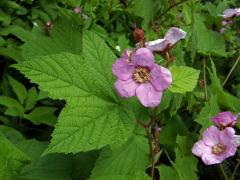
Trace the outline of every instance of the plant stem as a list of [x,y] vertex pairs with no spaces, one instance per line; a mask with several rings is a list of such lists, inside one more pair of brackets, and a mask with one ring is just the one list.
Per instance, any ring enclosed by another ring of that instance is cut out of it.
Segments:
[[208,92],[207,88],[206,75],[206,62],[204,57],[203,62],[203,74],[204,82],[205,96],[205,101],[208,101]]
[[163,12],[158,18],[159,20],[161,18],[166,14],[173,8],[187,1],[188,0],[183,0],[179,2],[172,5]]
[[239,56],[234,64],[229,72],[222,85],[223,87],[225,85],[229,78],[231,74],[239,62],[240,60],[240,56]]
[[154,149],[152,149],[152,179],[154,180],[155,170],[155,157],[158,151],[158,137],[156,136],[157,132],[156,134],[157,127],[156,129],[157,124],[155,123],[157,123],[156,118],[156,114],[157,110],[155,107],[153,110],[153,114],[151,118],[151,126],[152,124],[155,130],[154,131]]
[[219,166],[222,173],[225,179],[225,180],[229,180],[228,179],[227,175],[223,168],[223,164],[220,164]]
[[235,176],[240,165],[240,159],[237,159],[238,163],[237,161],[237,165],[236,165],[231,177],[230,180],[234,180],[234,176]]

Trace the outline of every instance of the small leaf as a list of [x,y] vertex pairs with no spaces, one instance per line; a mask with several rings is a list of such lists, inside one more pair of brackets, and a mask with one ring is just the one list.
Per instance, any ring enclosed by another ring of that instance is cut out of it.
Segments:
[[103,149],[103,150],[100,155],[99,159],[98,159],[92,172],[91,178],[102,176],[111,175],[124,175],[133,174],[138,171],[144,171],[148,164],[150,163],[149,158],[149,149],[147,140],[145,137],[138,135],[134,135],[133,137],[129,139],[129,141],[120,148],[113,152],[108,148]]
[[201,110],[199,115],[198,115],[196,120],[195,121],[201,125],[202,125],[200,132],[202,132],[211,125],[215,124],[211,121],[211,117],[214,117],[219,111],[219,109],[216,96],[214,95],[212,95],[209,100],[209,101],[205,103],[205,105]]
[[177,140],[178,147],[175,151],[176,153],[176,157],[175,161],[174,166],[181,180],[197,180],[198,178],[196,174],[197,170],[197,165],[198,161],[193,155],[191,152],[191,148],[193,143],[192,141],[192,137],[190,136],[178,136],[176,142]]
[[161,180],[179,180],[176,170],[173,168],[165,165],[161,165],[157,167],[159,171]]
[[72,170],[74,165],[72,156],[68,155],[58,154],[54,154],[45,156],[41,156],[43,152],[47,147],[47,143],[46,142],[42,142],[35,140],[26,140],[17,144],[17,145],[20,149],[31,157],[31,164],[28,165],[24,167],[20,174],[18,178],[18,180],[65,180],[71,180]]
[[199,75],[199,71],[195,69],[185,66],[172,66],[170,69],[171,72],[173,77],[173,82],[169,89],[171,92],[176,93],[184,93],[193,91],[197,83]]
[[36,107],[36,108],[32,110],[29,114],[25,114],[24,117],[32,122],[37,125],[42,124],[46,124],[50,126],[54,126],[56,124],[57,118],[54,114],[54,113],[57,109],[58,108],[50,107]]
[[7,108],[7,110],[5,112],[6,115],[15,116],[23,117],[24,112],[24,108],[23,107],[19,102],[12,98],[4,96],[0,96],[0,105],[6,106]]
[[16,179],[17,176],[25,165],[28,163],[29,163],[30,159],[27,155],[20,150],[9,141],[0,134],[0,168],[0,179],[5,180],[9,180]]
[[224,90],[219,79],[217,75],[217,73],[215,65],[213,61],[211,61],[211,71],[209,68],[208,70],[211,82],[211,89],[217,97],[218,103],[229,110],[233,111],[234,112],[240,112],[240,103],[239,98],[236,97]]
[[23,104],[25,99],[26,99],[27,95],[27,91],[24,85],[16,80],[10,76],[8,76],[8,78],[9,82],[18,98],[20,103]]
[[17,130],[13,128],[7,126],[1,125],[0,126],[0,133],[1,133],[10,141],[15,144],[16,143],[18,143],[20,141],[25,140],[25,137]]
[[88,179],[91,180],[149,180],[153,179],[151,178],[146,174],[142,172],[138,172],[134,175],[108,175],[99,177],[95,177]]
[[28,90],[26,99],[25,104],[25,111],[27,111],[33,109],[36,104],[38,100],[38,98],[39,96],[37,91],[35,87],[33,86],[32,88]]

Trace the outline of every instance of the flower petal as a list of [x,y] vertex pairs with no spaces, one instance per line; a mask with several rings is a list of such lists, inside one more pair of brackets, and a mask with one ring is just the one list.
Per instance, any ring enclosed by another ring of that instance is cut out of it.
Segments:
[[236,116],[231,113],[230,111],[225,111],[227,112],[223,112],[217,113],[219,114],[215,117],[210,119],[216,124],[216,125],[220,127],[223,126],[230,126],[228,125],[233,126],[235,123],[236,125],[237,118],[238,120],[238,115],[236,115]]
[[234,141],[236,145],[236,146],[240,146],[240,135],[235,135],[234,137]]
[[153,54],[149,49],[145,48],[138,48],[136,52],[132,54],[131,59],[132,59],[132,63],[138,66],[148,67],[151,68],[154,64],[154,58]]
[[225,19],[232,18],[234,16],[240,16],[240,8],[234,8],[232,9],[231,8],[224,10],[224,11],[222,15],[219,16],[221,16]]
[[213,126],[210,126],[210,127],[206,129],[203,133],[203,140],[205,144],[209,146],[213,146],[219,143],[219,134],[220,132],[217,127]]
[[125,81],[119,80],[118,79],[115,83],[115,87],[117,91],[120,96],[126,98],[130,97],[135,96],[136,92],[136,88],[139,86],[133,79],[129,79]]
[[205,153],[207,154],[203,154],[202,157],[202,161],[207,165],[218,164],[222,162],[222,161],[226,159],[222,156],[218,156],[214,154],[210,153]]
[[125,49],[122,54],[121,57],[122,58],[126,59],[127,61],[130,56],[131,56],[132,50],[128,49]]
[[155,91],[157,90],[149,83],[144,83],[146,84],[140,84],[138,88],[137,86],[136,93],[136,94],[141,103],[146,107],[154,107],[158,106],[161,100],[162,94],[163,93],[159,91]]
[[232,144],[234,143],[234,139],[235,131],[232,127],[228,127],[224,129],[225,130],[220,131],[219,136],[220,143],[226,146],[227,146],[232,143]]
[[172,77],[171,73],[168,69],[161,66],[155,64],[152,70],[151,71],[151,78],[150,80],[152,84],[158,91],[162,91],[169,87],[169,86],[172,82]]
[[112,71],[114,75],[118,78],[122,80],[126,80],[131,78],[133,74],[135,68],[134,65],[129,64],[125,59],[119,58],[112,66]]
[[169,40],[171,43],[172,44],[174,44],[181,39],[184,39],[186,35],[186,32],[176,27],[173,27],[169,29],[164,38],[165,39]]
[[211,147],[210,147],[206,145],[205,144],[203,140],[199,140],[201,141],[196,142],[192,148],[192,153],[196,155],[197,156],[201,157],[202,155],[207,153],[211,153]]
[[154,41],[150,41],[145,43],[146,47],[147,48],[152,51],[155,51],[162,52],[167,48],[170,43],[171,45],[171,42],[169,40],[165,39],[158,39]]

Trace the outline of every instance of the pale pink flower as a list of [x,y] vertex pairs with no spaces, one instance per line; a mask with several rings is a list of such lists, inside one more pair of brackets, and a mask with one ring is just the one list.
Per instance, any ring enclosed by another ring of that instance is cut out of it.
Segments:
[[[171,27],[173,28],[170,28],[163,39],[159,39],[152,41],[146,42],[144,46],[152,51],[162,52],[168,49],[171,49],[173,46],[175,44],[180,40],[185,38],[186,34],[186,32],[176,27]],[[139,43],[135,45],[138,47],[139,47]]]
[[227,19],[232,18],[236,16],[240,16],[240,8],[231,8],[224,10],[224,11],[222,15],[219,16],[221,16],[225,19]]
[[230,127],[236,124],[238,117],[238,113],[237,115],[233,115],[230,111],[225,111],[227,112],[221,112],[215,117],[211,118],[212,121],[220,128]]
[[236,145],[236,146],[240,146],[240,135],[234,135],[234,141]]
[[77,14],[81,14],[82,12],[82,7],[75,7],[73,10],[73,12]]
[[203,132],[203,139],[195,143],[192,149],[192,153],[196,155],[197,156],[201,157],[202,161],[207,165],[217,164],[220,163],[230,156],[234,156],[236,152],[237,148],[234,137],[235,133],[234,129],[230,127],[228,127],[221,131],[216,127],[215,126],[211,126]]
[[154,56],[150,50],[146,48],[140,48],[133,52],[127,50],[123,53],[122,57],[120,57],[112,67],[112,71],[114,75],[118,78],[115,83],[115,87],[117,91],[121,97],[128,98],[134,96],[136,96],[145,107],[154,107],[159,105],[162,96],[162,92],[169,87],[172,82],[172,77],[171,72],[167,69],[154,63]]

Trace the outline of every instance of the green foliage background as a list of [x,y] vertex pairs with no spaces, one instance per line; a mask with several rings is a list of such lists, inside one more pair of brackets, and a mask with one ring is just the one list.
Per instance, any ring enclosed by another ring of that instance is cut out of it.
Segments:
[[[132,23],[145,30],[145,37],[147,41],[153,40],[163,37],[169,28],[173,26],[180,27],[188,33],[186,39],[177,44],[173,51],[175,59],[170,68],[173,75],[173,85],[164,93],[162,101],[156,112],[159,120],[159,126],[163,128],[159,136],[159,143],[161,150],[156,159],[156,179],[167,180],[189,180],[209,178],[218,179],[224,179],[217,165],[206,166],[191,153],[191,148],[194,142],[201,138],[201,132],[213,123],[209,119],[221,111],[240,112],[240,74],[238,64],[226,84],[223,86],[224,80],[239,56],[240,40],[240,18],[236,18],[233,24],[223,33],[219,33],[222,27],[220,14],[228,7],[240,7],[240,3],[236,0],[212,0],[206,1],[192,0],[186,1],[158,0],[93,0],[89,1],[85,0],[20,0],[0,0],[0,7],[0,148],[0,180],[13,180],[17,179],[26,180],[82,179],[99,180],[150,180],[151,160],[147,138],[144,129],[136,120],[147,123],[151,114],[151,109],[144,109],[134,97],[128,100],[119,98],[113,87],[115,79],[111,72],[111,66],[126,48],[135,46],[133,35]],[[222,165],[229,177],[236,164],[237,154]],[[205,88],[199,83],[203,78],[203,64],[204,60],[206,65],[208,99],[205,98]],[[156,54],[156,62],[161,65],[166,65],[166,61],[160,56]],[[81,6],[83,11],[79,14],[74,13],[73,8]],[[46,24],[50,20],[53,28],[47,29]],[[236,173],[236,179],[240,179],[240,173]],[[239,133],[239,122],[235,130]],[[115,47],[120,46],[120,53]]]

